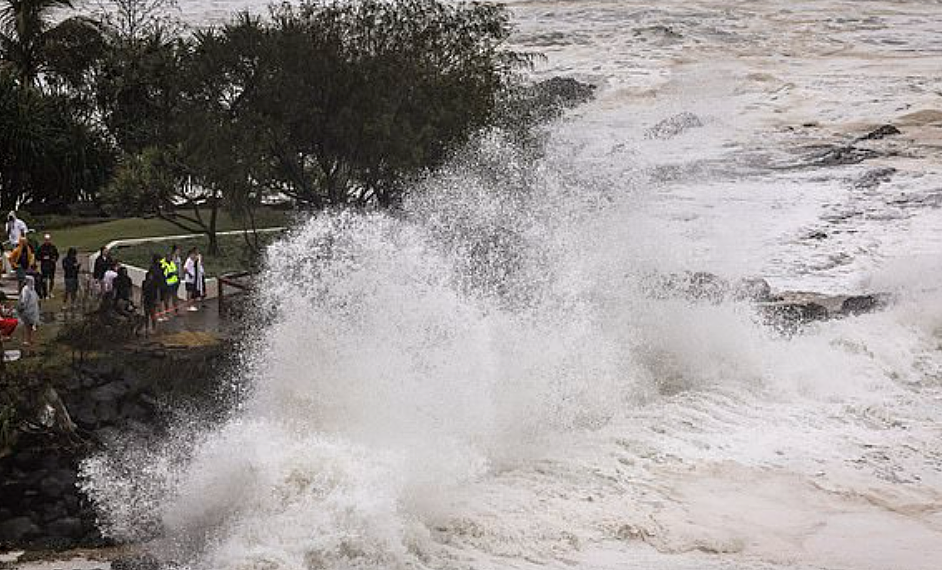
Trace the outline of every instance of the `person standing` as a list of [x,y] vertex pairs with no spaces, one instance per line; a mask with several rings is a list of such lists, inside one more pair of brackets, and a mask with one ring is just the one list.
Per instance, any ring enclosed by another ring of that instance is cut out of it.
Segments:
[[164,312],[169,312],[173,308],[175,314],[178,314],[178,295],[180,283],[179,270],[179,266],[173,260],[173,251],[178,250],[176,245],[170,255],[160,260],[160,266],[166,287],[163,291]]
[[65,287],[65,293],[64,306],[73,306],[77,299],[80,266],[77,257],[77,252],[76,248],[72,247],[68,251],[66,257],[62,259],[62,264]]
[[160,284],[163,278],[161,273],[157,271],[152,267],[146,274],[143,282],[141,286],[141,301],[143,308],[145,319],[145,331],[156,331],[158,319],[157,312],[161,297],[161,289]]
[[42,279],[46,293],[49,298],[54,298],[54,293],[53,295],[56,267],[59,259],[59,254],[58,250],[52,241],[50,234],[45,234],[43,244],[39,247],[38,254]]
[[93,268],[92,276],[96,294],[99,296],[103,295],[102,281],[106,272],[111,267],[112,263],[110,255],[110,250],[104,246],[100,248],[98,257],[95,260]]
[[17,245],[13,250],[9,257],[10,263],[16,273],[18,284],[18,289],[22,289],[25,284],[26,274],[33,266],[35,262],[35,256],[32,248],[29,244],[25,234],[19,238]]
[[47,290],[38,265],[35,262],[26,273],[26,276],[34,278],[34,288],[40,300],[45,300],[47,297]]
[[101,280],[101,289],[103,304],[112,304],[115,298],[114,291],[114,284],[115,280],[118,276],[115,266],[109,266],[105,272]]
[[[153,277],[154,285],[156,292],[158,309],[166,304],[171,291],[167,285],[167,278],[164,274],[164,266],[165,260],[155,253],[151,258],[150,268],[146,272]],[[154,311],[154,315],[159,323],[168,320],[163,311]]]
[[7,218],[6,229],[8,237],[8,242],[11,248],[15,248],[20,242],[20,238],[25,237],[29,230],[26,224],[16,216],[15,211],[10,211]]
[[125,266],[120,265],[117,269],[117,275],[113,283],[115,306],[116,311],[122,315],[128,317],[134,314],[135,308],[132,299],[133,284],[131,279]]
[[204,282],[204,272],[202,264],[202,260],[197,248],[192,248],[189,253],[186,261],[184,265],[184,281],[187,293],[188,307],[188,311],[199,311],[196,302],[203,296]]
[[40,324],[40,318],[39,299],[35,289],[35,282],[33,277],[25,277],[23,289],[21,289],[17,305],[17,312],[19,320],[24,324],[24,346],[31,346],[34,341],[34,334]]
[[174,311],[176,315],[178,312],[180,279],[181,273],[183,270],[183,261],[182,250],[179,245],[173,244],[171,248],[171,252],[169,258],[177,272],[177,280],[176,284],[172,286],[172,299],[174,306]]

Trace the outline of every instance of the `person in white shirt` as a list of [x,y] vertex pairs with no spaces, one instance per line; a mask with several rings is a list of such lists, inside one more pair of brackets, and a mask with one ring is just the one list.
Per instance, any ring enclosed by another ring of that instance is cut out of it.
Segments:
[[18,245],[20,238],[25,236],[29,232],[27,225],[17,217],[14,211],[9,211],[6,227],[8,238],[8,242],[12,248]]
[[118,276],[118,274],[115,267],[109,267],[101,280],[101,291],[103,299],[109,300],[114,298],[114,281]]
[[196,248],[192,248],[189,253],[183,267],[184,271],[184,283],[186,288],[188,303],[190,304],[189,311],[199,311],[194,303],[205,295],[205,274],[201,256]]

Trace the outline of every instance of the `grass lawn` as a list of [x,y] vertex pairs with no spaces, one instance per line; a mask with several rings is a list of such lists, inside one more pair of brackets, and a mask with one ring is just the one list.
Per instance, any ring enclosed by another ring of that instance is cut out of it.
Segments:
[[[209,241],[204,237],[182,239],[175,243],[181,247],[184,257],[191,247],[197,247],[204,253],[203,262],[207,277],[213,277],[228,273],[242,272],[253,269],[254,261],[252,251],[246,244],[242,235],[218,236],[220,255],[216,256],[210,256],[205,253]],[[116,248],[113,253],[118,260],[126,264],[144,268],[149,267],[153,253],[166,254],[172,244],[168,242],[153,242],[120,247]],[[264,245],[279,237],[279,231],[259,234],[260,242]]]
[[[112,240],[181,235],[187,233],[173,224],[157,218],[126,218],[94,224],[51,230],[53,241],[63,255],[69,247],[75,247],[81,252],[93,252]],[[291,213],[284,211],[265,208],[258,212],[257,225],[261,228],[282,226],[288,223]],[[218,223],[218,231],[241,230],[240,225],[224,212],[220,212]],[[42,228],[35,228],[41,241]]]

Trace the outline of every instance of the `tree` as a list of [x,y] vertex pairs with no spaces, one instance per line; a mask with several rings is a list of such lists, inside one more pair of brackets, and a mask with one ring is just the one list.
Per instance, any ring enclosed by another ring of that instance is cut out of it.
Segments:
[[184,25],[174,16],[178,9],[178,0],[98,0],[95,18],[107,32],[110,37],[120,44],[129,45],[145,42],[154,35],[169,36],[177,36]]
[[438,165],[476,132],[497,123],[502,94],[516,82],[516,69],[529,63],[528,57],[502,47],[510,33],[508,12],[502,7],[480,4],[447,3],[441,0],[356,0],[324,4],[306,0],[300,7],[274,6],[267,20],[244,13],[225,26],[197,32],[185,39],[163,33],[161,26],[116,34],[111,23],[101,25],[112,51],[100,74],[98,100],[104,121],[126,155],[104,199],[112,211],[160,216],[188,231],[205,233],[215,249],[217,215],[224,206],[252,228],[254,208],[268,196],[288,197],[306,208],[395,206],[408,179]]
[[78,28],[88,22],[81,18],[69,18],[56,25],[50,25],[51,13],[57,9],[73,8],[71,0],[1,0],[0,5],[0,66],[5,67],[17,77],[21,86],[36,86],[41,73],[47,65],[47,48],[59,35],[74,35]]
[[[396,203],[406,178],[438,165],[476,131],[493,123],[500,94],[512,82],[515,69],[529,62],[526,56],[502,48],[511,31],[505,8],[482,4],[446,3],[438,0],[362,0],[324,4],[305,1],[298,9],[286,4],[272,8],[270,22],[243,14],[230,25],[198,37],[192,70],[210,73],[201,85],[223,85],[213,102],[226,110],[232,123],[254,134],[250,151],[260,155],[252,171],[254,181],[310,207],[377,204],[387,206]],[[208,99],[204,89],[184,93],[184,97]],[[216,66],[200,64],[212,58]]]
[[110,176],[114,160],[114,152],[101,133],[84,122],[68,99],[44,94],[33,88],[22,88],[11,75],[0,72],[0,208],[6,210],[28,205],[50,209],[60,209],[71,202],[92,197]]

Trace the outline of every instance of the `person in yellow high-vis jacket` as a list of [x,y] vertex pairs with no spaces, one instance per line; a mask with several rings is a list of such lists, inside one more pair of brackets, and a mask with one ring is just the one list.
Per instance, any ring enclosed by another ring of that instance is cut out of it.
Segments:
[[163,257],[159,262],[166,286],[162,288],[164,309],[168,313],[172,307],[176,313],[178,310],[177,303],[178,301],[177,296],[180,282],[179,273],[179,269],[173,258]]

